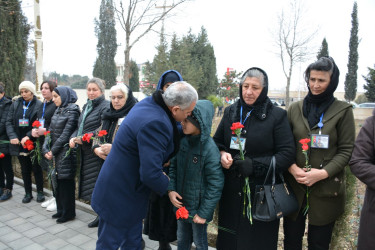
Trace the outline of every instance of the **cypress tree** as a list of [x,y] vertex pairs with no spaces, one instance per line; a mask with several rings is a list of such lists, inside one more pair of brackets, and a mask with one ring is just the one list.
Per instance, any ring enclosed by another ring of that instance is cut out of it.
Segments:
[[117,35],[115,27],[114,8],[112,0],[102,0],[101,2],[99,20],[95,20],[96,26],[95,31],[98,38],[97,48],[98,56],[94,65],[93,76],[98,77],[106,81],[106,86],[110,87],[116,84],[116,80],[117,72],[115,61],[114,59],[117,51]]
[[366,83],[364,86],[365,91],[366,89],[365,95],[369,101],[374,102],[375,102],[375,64],[373,69],[368,67],[369,72],[367,76],[363,76],[363,77],[366,82]]
[[317,58],[318,59],[319,59],[324,56],[326,57],[330,57],[329,56],[328,44],[325,37],[322,42],[322,44],[318,53]]
[[356,94],[357,90],[357,81],[358,59],[358,43],[359,45],[358,36],[358,25],[357,6],[357,2],[354,2],[352,14],[352,24],[350,40],[349,45],[349,50],[348,67],[348,71],[345,78],[345,98],[347,101],[351,101],[355,99]]
[[26,58],[28,46],[28,38],[30,30],[30,26],[27,22],[27,19],[24,15],[21,9],[21,2],[18,0],[0,0],[0,74],[0,79],[5,85],[5,90],[7,95],[12,96],[18,94],[18,87],[23,79],[23,75],[26,63]]
[[130,67],[129,86],[132,91],[137,92],[139,91],[139,72],[138,67],[135,61],[131,60],[130,65]]

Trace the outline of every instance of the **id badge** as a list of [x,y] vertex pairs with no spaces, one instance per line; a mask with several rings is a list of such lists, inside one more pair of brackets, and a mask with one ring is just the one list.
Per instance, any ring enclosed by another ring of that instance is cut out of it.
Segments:
[[328,149],[329,143],[329,135],[325,135],[313,134],[311,136],[311,148],[315,148]]
[[19,119],[19,127],[25,127],[29,126],[29,119]]
[[239,144],[240,142],[243,150],[245,149],[246,138],[239,138],[236,136],[232,136],[234,137],[231,137],[230,149],[240,150]]
[[40,128],[44,128],[45,126],[44,127],[45,123],[45,119],[39,119],[40,124],[41,124]]

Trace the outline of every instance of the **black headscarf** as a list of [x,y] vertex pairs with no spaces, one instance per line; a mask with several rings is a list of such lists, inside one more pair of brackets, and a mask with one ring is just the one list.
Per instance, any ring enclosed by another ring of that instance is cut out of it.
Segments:
[[[303,115],[307,118],[310,128],[314,127],[320,120],[320,116],[325,112],[334,101],[334,93],[337,88],[339,81],[339,77],[340,73],[338,68],[334,61],[331,57],[323,57],[315,62],[309,65],[305,72],[305,80],[307,84],[308,90],[308,95],[304,98],[303,107]],[[313,95],[310,89],[309,82],[310,74],[311,70],[324,71],[328,72],[332,69],[332,74],[330,80],[330,82],[326,90],[322,93],[317,95]]]
[[115,110],[113,107],[112,102],[110,104],[110,109],[107,109],[104,113],[103,111],[102,118],[103,120],[112,119],[116,119],[125,117],[129,112],[134,105],[139,101],[134,97],[131,89],[125,85],[128,89],[128,93],[126,102],[124,106],[120,109],[119,110]]
[[239,91],[240,103],[243,109],[243,115],[244,115],[251,110],[253,110],[251,115],[255,115],[259,118],[264,119],[264,114],[269,110],[272,105],[268,97],[268,77],[265,71],[261,69],[256,67],[252,67],[247,70],[242,76],[241,81],[244,81],[247,74],[250,70],[256,70],[260,71],[263,75],[263,88],[260,94],[254,104],[250,105],[246,104],[246,103],[243,98],[242,93],[242,83],[240,84]]
[[60,107],[64,107],[68,105],[70,103],[75,103],[78,99],[75,91],[69,87],[63,86],[59,86],[54,89],[55,92],[59,95],[61,99],[61,103]]

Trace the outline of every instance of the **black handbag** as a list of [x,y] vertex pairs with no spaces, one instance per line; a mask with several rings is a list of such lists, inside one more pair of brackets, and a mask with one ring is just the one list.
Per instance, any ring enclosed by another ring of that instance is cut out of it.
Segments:
[[[278,184],[275,184],[275,170],[276,160],[274,156],[273,156],[266,176],[263,185],[257,185],[255,189],[254,203],[253,210],[253,218],[257,220],[267,222],[275,220],[288,215],[298,210],[298,202],[292,190],[289,186],[284,180],[283,174],[279,174],[282,183]],[[266,184],[267,181],[272,172],[272,184]]]

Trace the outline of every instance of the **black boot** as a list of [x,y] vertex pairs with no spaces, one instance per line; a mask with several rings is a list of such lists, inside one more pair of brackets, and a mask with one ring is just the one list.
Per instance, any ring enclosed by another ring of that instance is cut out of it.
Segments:
[[158,250],[170,250],[172,249],[169,243],[170,242],[163,241],[159,241],[159,246]]
[[88,226],[90,228],[98,227],[99,223],[99,216],[97,216],[95,220],[89,223]]

